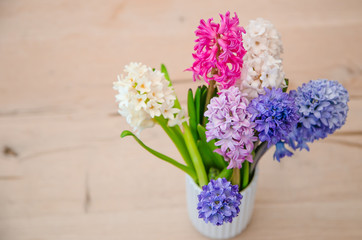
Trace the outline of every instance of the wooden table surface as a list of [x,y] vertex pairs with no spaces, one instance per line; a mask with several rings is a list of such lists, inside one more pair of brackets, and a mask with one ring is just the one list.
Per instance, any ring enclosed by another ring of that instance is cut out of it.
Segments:
[[[190,224],[186,210],[184,173],[150,155],[138,146],[132,138],[120,139],[120,132],[129,128],[123,118],[118,115],[112,85],[123,66],[131,61],[139,61],[157,68],[161,62],[167,65],[179,97],[184,106],[187,89],[201,83],[192,83],[191,73],[182,71],[191,65],[194,33],[200,19],[211,17],[219,20],[218,13],[237,12],[244,27],[250,19],[262,17],[273,22],[282,35],[284,46],[284,69],[293,89],[312,79],[325,78],[339,80],[350,92],[350,110],[346,125],[331,137],[313,144],[310,151],[297,152],[292,158],[286,158],[280,163],[272,160],[272,150],[262,159],[254,213],[249,228],[236,239],[362,239],[362,5],[362,1],[319,1],[313,0],[289,1],[285,0],[273,1],[185,1],[74,1],[25,1],[1,0],[0,6],[0,240],[42,240],[65,239],[69,240],[148,239],[204,239]],[[145,143],[180,160],[175,148],[160,128],[156,127],[142,132],[141,137]]]

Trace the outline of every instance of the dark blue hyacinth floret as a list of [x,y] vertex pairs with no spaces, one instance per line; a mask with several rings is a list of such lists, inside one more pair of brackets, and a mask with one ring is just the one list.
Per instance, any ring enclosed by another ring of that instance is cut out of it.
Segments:
[[276,144],[276,149],[274,153],[273,158],[280,162],[280,159],[285,157],[286,156],[290,157],[291,156],[294,154],[285,147],[285,143],[281,141]]
[[212,179],[209,184],[202,187],[202,192],[198,196],[199,202],[197,208],[199,212],[199,218],[203,218],[206,223],[210,222],[215,225],[221,225],[225,222],[232,222],[233,218],[237,216],[240,211],[239,206],[241,203],[242,196],[238,190],[238,185],[233,185],[228,181],[224,178],[220,178],[216,180]]
[[255,121],[256,125],[255,129],[258,131],[259,135],[258,135],[261,142],[268,142],[268,147],[274,145],[281,140],[285,140],[299,119],[298,110],[294,98],[287,93],[283,92],[281,88],[276,89],[274,88],[271,89],[265,88],[265,94],[259,96],[251,101],[248,107],[248,110],[252,115],[251,121]]
[[307,143],[310,143],[316,140],[322,139],[333,133],[345,124],[348,110],[349,95],[346,89],[341,84],[336,81],[322,79],[320,80],[313,80],[305,84],[304,84],[295,91],[292,94],[299,109],[300,120],[295,126],[293,130],[290,134],[287,142],[294,150],[299,149],[305,149],[309,150]]

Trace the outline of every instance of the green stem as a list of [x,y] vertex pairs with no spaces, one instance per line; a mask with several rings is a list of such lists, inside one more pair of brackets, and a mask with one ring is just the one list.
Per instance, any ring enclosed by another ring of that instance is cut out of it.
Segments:
[[194,101],[196,116],[196,123],[197,123],[196,125],[200,124],[200,109],[201,93],[201,87],[199,86],[196,91],[195,94]]
[[184,133],[184,137],[185,143],[190,155],[195,168],[196,173],[199,180],[199,183],[201,187],[207,184],[208,184],[208,179],[204,165],[196,144],[190,129],[186,122],[183,123]]
[[233,169],[230,169],[224,168],[221,172],[216,178],[216,179],[221,178],[227,178],[225,179],[230,180],[231,175],[232,177]]
[[265,142],[262,142],[255,150],[255,157],[253,158],[253,162],[251,166],[250,172],[253,174],[259,161],[264,154],[265,154],[268,149],[267,144],[269,143]]
[[194,169],[194,167],[189,153],[185,144],[185,142],[182,136],[178,131],[180,131],[179,129],[175,128],[176,129],[167,126],[167,120],[162,117],[155,117],[155,119],[167,134],[173,142],[176,147],[180,153],[186,164],[186,165],[192,169]]
[[174,125],[176,126],[172,127],[172,131],[173,129],[176,135],[177,135],[180,140],[181,138],[185,149],[187,149],[185,143],[184,144],[183,134],[179,125]]
[[242,168],[243,172],[243,176],[242,189],[243,189],[248,185],[249,181],[249,163],[248,161],[244,161]]
[[[210,80],[209,82],[208,91],[207,89],[207,94],[206,98],[205,105],[204,109],[206,110],[207,109],[207,105],[209,104],[212,97],[214,96],[216,88],[215,87],[215,82],[216,84],[215,80]],[[205,126],[206,122],[206,118],[207,117],[203,116],[202,123],[203,126]]]
[[240,169],[236,168],[233,168],[233,170],[231,178],[231,183],[234,185],[238,185],[240,189]]

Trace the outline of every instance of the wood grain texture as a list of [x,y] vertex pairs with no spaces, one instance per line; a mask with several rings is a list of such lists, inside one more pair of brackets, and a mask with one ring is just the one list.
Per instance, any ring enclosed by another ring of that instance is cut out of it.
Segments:
[[[248,20],[262,17],[271,20],[281,33],[284,45],[284,68],[293,88],[311,79],[324,78],[339,80],[349,91],[351,96],[349,116],[343,129],[327,139],[313,144],[310,152],[297,152],[294,157],[285,160],[280,164],[272,160],[272,152],[268,152],[261,163],[255,210],[251,224],[239,239],[362,239],[362,47],[362,1],[317,1],[313,0],[297,1],[239,1],[144,1],[20,1],[2,0],[0,4],[0,234],[0,240],[106,239],[204,239],[192,227],[187,217],[183,173],[145,152],[131,139],[120,140],[119,133],[128,127],[124,119],[117,115],[112,83],[124,65],[131,61],[139,61],[155,67],[164,62],[168,67],[181,103],[185,104],[187,88],[198,86],[191,81],[191,73],[182,71],[192,64],[193,32],[201,18],[215,17],[227,10],[238,12],[242,26],[247,25]],[[145,143],[180,160],[176,149],[159,127],[143,131],[142,138]]]

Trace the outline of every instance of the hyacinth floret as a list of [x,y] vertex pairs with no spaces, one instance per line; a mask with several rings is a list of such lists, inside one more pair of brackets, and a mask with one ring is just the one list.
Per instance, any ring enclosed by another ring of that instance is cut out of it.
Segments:
[[199,218],[202,218],[206,223],[210,222],[215,225],[221,225],[225,222],[232,222],[233,218],[237,216],[240,211],[239,206],[241,202],[243,196],[239,193],[238,189],[238,185],[233,185],[228,181],[224,178],[220,178],[216,180],[212,179],[209,184],[202,187],[202,190],[198,197],[199,202],[197,206],[197,210],[199,211]]
[[212,98],[204,114],[208,118],[208,122],[206,125],[206,132],[207,142],[213,139],[217,139],[215,146],[222,146],[214,151],[223,156],[226,161],[229,162],[228,169],[233,168],[241,168],[244,161],[253,162],[251,151],[252,152],[254,146],[253,142],[257,141],[257,137],[254,134],[254,130],[255,124],[251,120],[252,115],[246,110],[249,102],[237,87],[231,87],[228,89],[221,90],[218,97]]
[[316,140],[322,139],[333,133],[344,125],[346,121],[347,113],[349,109],[347,104],[349,100],[349,95],[346,89],[339,82],[323,79],[318,80],[313,80],[304,84],[295,91],[294,96],[296,104],[299,109],[300,120],[295,126],[293,130],[290,134],[288,144],[294,149],[305,149],[309,150],[307,143],[310,143]]
[[280,161],[280,159],[285,157],[286,156],[290,157],[291,156],[294,154],[285,147],[285,143],[281,141],[277,143],[276,142],[276,147],[273,157],[273,159],[276,159],[279,163]]
[[259,134],[259,138],[261,142],[268,141],[268,147],[274,145],[278,142],[282,140],[286,140],[289,134],[299,119],[298,109],[294,102],[294,98],[287,93],[283,92],[281,88],[276,89],[274,88],[271,89],[265,88],[265,94],[259,96],[251,101],[247,109],[252,115],[251,120],[256,123],[255,131],[256,129]]
[[215,80],[219,85],[221,89],[226,89],[235,84],[236,80],[240,78],[242,65],[243,65],[243,57],[246,51],[243,46],[242,39],[242,35],[245,31],[239,24],[239,19],[236,13],[234,13],[234,17],[230,17],[230,12],[228,12],[224,15],[220,14],[221,20],[220,24],[213,22],[213,18],[211,18],[206,21],[202,19],[195,33],[197,37],[193,57],[195,60],[192,66],[187,71],[193,71],[194,80],[203,78],[208,84],[210,80]]

